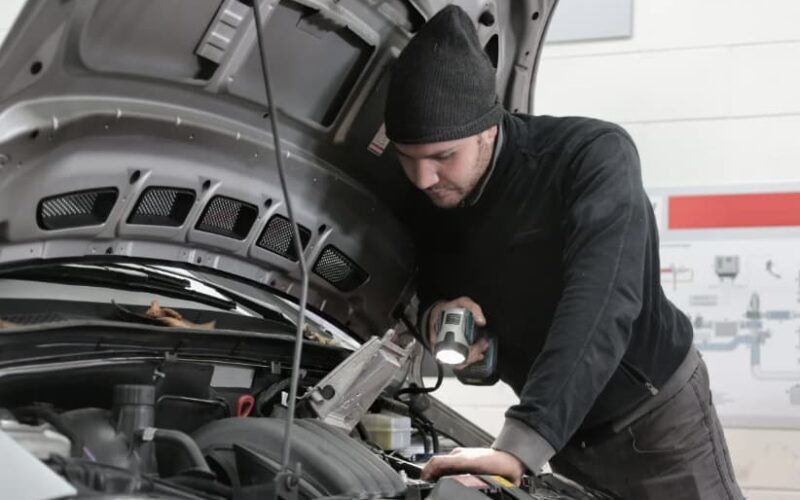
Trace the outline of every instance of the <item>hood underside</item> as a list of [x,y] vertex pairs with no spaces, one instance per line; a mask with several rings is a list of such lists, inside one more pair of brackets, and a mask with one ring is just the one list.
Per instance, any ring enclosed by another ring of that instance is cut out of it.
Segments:
[[[36,0],[27,3],[0,51],[0,267],[36,260],[108,255],[201,267],[270,286],[297,297],[300,274],[279,184],[251,7],[237,0]],[[264,2],[267,53],[280,122],[288,183],[311,274],[309,303],[366,338],[392,325],[392,310],[408,302],[414,270],[413,246],[396,217],[410,188],[387,148],[382,131],[383,107],[391,64],[415,30],[448,2],[391,0],[286,0]],[[508,110],[528,111],[539,48],[555,0],[495,1],[457,1],[477,23],[480,38],[498,69],[498,92]]]

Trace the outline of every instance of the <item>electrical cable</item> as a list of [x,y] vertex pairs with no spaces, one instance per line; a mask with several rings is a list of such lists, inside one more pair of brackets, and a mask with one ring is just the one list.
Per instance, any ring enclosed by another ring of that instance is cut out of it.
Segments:
[[308,289],[308,269],[300,238],[299,228],[295,219],[286,181],[283,165],[283,158],[278,131],[278,124],[277,109],[270,82],[267,56],[264,40],[265,36],[261,11],[261,0],[253,0],[252,5],[263,79],[269,110],[269,115],[277,165],[280,181],[288,218],[291,223],[293,240],[301,271],[301,288],[295,344],[292,366],[290,390],[288,401],[288,408],[281,462],[281,474],[287,471],[290,458],[292,425],[294,419],[303,341],[303,329],[305,322],[305,317]]
[[402,309],[399,305],[394,312],[394,317],[403,323],[406,328],[411,334],[429,353],[433,354],[430,346],[428,342],[424,337],[416,326],[411,322],[406,313]]
[[[434,386],[430,388],[418,387],[415,383],[397,392],[396,396],[407,394],[426,394],[431,393],[439,389],[443,382],[444,373],[441,363],[433,357],[435,363],[437,368],[437,380]],[[426,341],[418,329],[410,320],[406,314],[399,310],[395,310],[395,317],[401,321],[414,338],[418,340],[427,352],[434,356],[430,346]]]
[[428,429],[432,442],[433,453],[437,455],[440,451],[440,445],[438,433],[434,426],[431,423],[428,428]]
[[433,447],[433,453],[438,453],[440,450],[439,431],[435,427],[432,421],[422,414],[418,412],[414,412],[412,417],[413,421],[415,421],[422,427],[426,430],[428,434],[431,439],[432,449]]
[[274,383],[258,394],[256,398],[255,409],[256,415],[261,416],[269,416],[269,413],[264,411],[264,406],[271,401],[283,391],[290,387],[291,383],[291,379],[284,379]]
[[[425,453],[430,453],[432,447],[433,453],[438,453],[440,449],[439,435],[432,422],[419,412],[414,411],[412,405],[408,405],[408,409],[412,416],[412,421],[416,421],[420,425],[416,427],[422,436]],[[398,397],[405,394],[416,395],[431,393],[439,389],[443,383],[444,372],[442,364],[433,357],[437,368],[437,380],[434,386],[428,388],[424,387],[419,387],[415,384],[411,384],[409,387],[402,389],[395,394],[395,398],[399,401],[405,403]],[[432,349],[414,324],[410,320],[406,314],[400,310],[396,310],[395,315],[404,325],[412,335],[422,344],[426,351],[433,355]],[[428,444],[428,435],[431,440],[431,445]]]
[[414,418],[412,421],[412,427],[416,429],[419,432],[421,439],[422,437],[424,453],[429,454],[431,451],[431,444],[429,444],[428,437],[425,427],[418,419]]
[[372,440],[370,434],[362,422],[356,423],[355,429],[358,434],[360,439],[365,442],[371,442]]

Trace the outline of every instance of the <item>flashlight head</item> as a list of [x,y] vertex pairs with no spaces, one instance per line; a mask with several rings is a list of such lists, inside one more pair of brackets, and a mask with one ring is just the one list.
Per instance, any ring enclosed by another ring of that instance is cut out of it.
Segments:
[[452,308],[441,312],[438,322],[437,342],[435,348],[435,358],[443,364],[454,365],[460,364],[466,361],[473,335],[473,320],[471,312],[464,308]]
[[455,342],[444,342],[436,345],[435,352],[436,359],[443,364],[452,365],[457,365],[466,361],[468,353],[468,348],[463,344]]

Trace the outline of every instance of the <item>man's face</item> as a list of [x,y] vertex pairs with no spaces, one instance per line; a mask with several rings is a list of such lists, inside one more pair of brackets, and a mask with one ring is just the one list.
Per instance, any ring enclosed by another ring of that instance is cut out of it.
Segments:
[[474,136],[451,141],[423,144],[394,144],[400,162],[409,180],[418,188],[424,191],[433,203],[440,208],[455,208],[473,190],[490,163],[492,155],[494,142],[497,132],[497,125]]

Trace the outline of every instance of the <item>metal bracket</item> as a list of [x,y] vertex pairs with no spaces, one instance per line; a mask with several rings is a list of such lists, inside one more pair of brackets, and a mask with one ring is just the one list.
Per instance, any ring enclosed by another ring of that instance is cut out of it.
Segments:
[[153,427],[147,427],[142,430],[141,439],[144,442],[150,442],[154,440],[157,429]]
[[322,421],[350,432],[355,427],[375,401],[396,376],[402,373],[408,358],[415,348],[417,342],[412,342],[404,348],[394,342],[395,330],[389,330],[382,339],[374,337],[364,344],[340,364],[323,379],[307,394],[311,406]]
[[299,480],[302,470],[302,466],[300,462],[298,462],[294,471],[286,469],[278,473],[275,477],[275,488],[276,498],[279,500],[298,500],[299,498],[298,492]]

